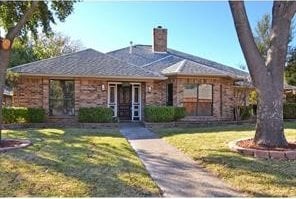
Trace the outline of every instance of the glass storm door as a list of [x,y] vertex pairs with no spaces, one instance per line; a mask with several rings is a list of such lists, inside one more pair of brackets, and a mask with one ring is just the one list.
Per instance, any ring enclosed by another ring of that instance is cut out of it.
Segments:
[[132,84],[132,104],[131,108],[132,114],[132,120],[134,121],[141,120],[141,85],[139,84]]
[[113,113],[113,117],[117,117],[117,84],[109,84],[108,87],[108,107],[112,109]]

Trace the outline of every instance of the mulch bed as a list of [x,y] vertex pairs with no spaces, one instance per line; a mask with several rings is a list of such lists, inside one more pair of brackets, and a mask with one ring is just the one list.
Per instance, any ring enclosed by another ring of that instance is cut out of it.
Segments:
[[1,140],[0,144],[0,148],[15,147],[19,146],[24,143],[24,142],[17,140]]
[[253,141],[253,139],[245,139],[247,140],[242,140],[238,142],[237,143],[238,146],[244,148],[254,149],[261,150],[268,150],[277,151],[281,151],[296,150],[296,143],[290,143],[289,142],[288,147],[284,148],[270,148],[256,145]]

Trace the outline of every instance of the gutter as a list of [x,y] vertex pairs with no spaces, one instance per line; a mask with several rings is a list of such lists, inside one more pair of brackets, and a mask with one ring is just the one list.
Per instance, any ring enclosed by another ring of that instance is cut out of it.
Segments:
[[56,77],[61,78],[65,77],[72,78],[85,78],[83,77],[90,78],[108,79],[124,79],[141,80],[165,80],[169,78],[162,76],[164,77],[146,77],[128,76],[105,76],[87,75],[66,75],[48,74],[41,74],[33,73],[35,74],[25,73],[18,73],[22,76],[26,76],[41,77]]

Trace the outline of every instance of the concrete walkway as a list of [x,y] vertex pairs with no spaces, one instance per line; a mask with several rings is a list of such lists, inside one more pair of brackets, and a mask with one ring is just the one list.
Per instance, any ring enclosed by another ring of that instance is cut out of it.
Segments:
[[138,125],[126,124],[121,124],[120,129],[121,134],[125,136],[139,156],[153,179],[158,185],[164,193],[164,197],[220,197],[243,196],[243,195],[233,190],[216,177],[210,174],[200,167],[194,161],[172,146],[161,139],[155,134],[147,129]]

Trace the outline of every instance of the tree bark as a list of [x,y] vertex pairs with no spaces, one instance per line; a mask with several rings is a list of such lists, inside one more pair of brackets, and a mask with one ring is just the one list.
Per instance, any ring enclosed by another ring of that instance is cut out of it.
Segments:
[[[0,143],[2,139],[3,119],[2,109],[4,86],[5,86],[6,72],[7,68],[9,64],[11,48],[7,50],[2,49],[2,46],[0,46]],[[15,38],[19,33],[23,27],[33,14],[35,9],[37,8],[39,2],[37,1],[33,1],[28,9],[20,19],[19,21],[14,27],[10,28],[6,36],[6,38],[10,40],[12,45]]]
[[6,70],[9,63],[10,54],[10,50],[4,50],[0,48],[0,83],[0,118],[0,143],[2,139],[3,120],[2,110],[3,98],[4,97],[3,95],[5,83],[6,75]]
[[296,2],[282,2],[278,1],[273,4],[271,33],[270,38],[271,42],[271,46],[268,51],[266,62],[265,62],[256,45],[254,39],[250,26],[243,1],[229,1],[230,6],[236,30],[240,44],[248,66],[253,82],[258,94],[258,105],[256,131],[254,142],[258,145],[268,147],[286,147],[288,144],[284,134],[283,109],[283,74],[288,42],[289,32],[292,18],[296,11]]

